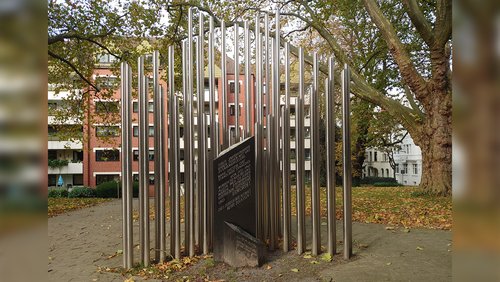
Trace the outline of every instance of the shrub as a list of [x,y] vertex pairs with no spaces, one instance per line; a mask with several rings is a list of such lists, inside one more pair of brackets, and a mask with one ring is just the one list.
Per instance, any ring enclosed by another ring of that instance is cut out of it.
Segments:
[[[98,185],[95,190],[96,194],[97,197],[102,198],[116,198],[119,192],[119,197],[123,196],[121,195],[121,182],[111,181],[107,182],[105,182]],[[133,186],[133,197],[138,197],[139,191],[139,183],[134,181]]]
[[96,196],[95,190],[91,188],[86,187],[83,187],[79,188],[75,188],[70,191],[68,195],[69,198],[92,198]]
[[68,191],[64,189],[51,189],[48,194],[48,197],[51,198],[64,198],[68,197]]
[[378,182],[378,183],[382,182],[387,183],[397,183],[397,181],[395,178],[389,177],[365,177],[360,180],[360,184],[373,184]]
[[392,182],[377,182],[373,183],[373,186],[378,187],[395,187],[402,186],[401,184]]
[[96,194],[97,197],[102,198],[117,198],[119,192],[120,194],[119,196],[121,196],[121,183],[120,182],[112,181],[108,181],[110,182],[105,182],[98,185],[95,190]]

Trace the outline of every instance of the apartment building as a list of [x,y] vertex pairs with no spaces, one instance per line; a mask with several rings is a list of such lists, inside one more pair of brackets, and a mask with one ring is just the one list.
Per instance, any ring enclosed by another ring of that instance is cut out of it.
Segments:
[[[121,175],[120,154],[121,134],[119,118],[115,124],[101,123],[93,118],[95,113],[105,110],[107,114],[119,116],[120,100],[119,86],[107,99],[94,99],[88,102],[91,106],[86,114],[87,119],[82,122],[75,122],[81,129],[84,142],[76,142],[68,147],[61,144],[58,146],[70,151],[59,152],[58,158],[64,158],[74,160],[78,165],[78,171],[70,170],[69,167],[73,167],[73,161],[68,167],[52,171],[50,183],[56,186],[59,170],[63,173],[74,172],[77,176],[62,173],[65,185],[82,185],[92,187],[111,180],[118,180]],[[239,117],[236,116],[235,103],[235,85],[234,62],[228,57],[226,67],[228,84],[227,107],[229,131],[231,136],[235,136],[235,122],[237,117],[241,134],[245,120],[245,93],[244,76],[240,71],[239,82]],[[291,145],[291,169],[293,175],[296,169],[295,138],[296,131],[295,112],[298,90],[298,78],[292,77],[290,109]],[[112,71],[110,67],[114,60],[112,56],[106,55],[99,58],[93,77],[99,84],[116,85],[117,77]],[[310,129],[310,84],[306,84],[305,112],[305,160],[306,180],[310,180],[311,158]],[[154,192],[154,137],[153,114],[153,101],[151,96],[148,104],[149,118],[149,151],[150,193]],[[132,167],[134,178],[138,180],[138,101],[133,98],[132,105],[133,135],[132,139],[133,153],[133,162]],[[215,69],[216,100],[218,121],[222,122],[221,112],[222,112],[222,78],[220,69],[217,65]],[[184,123],[182,113],[179,118],[180,134],[181,183],[184,179]],[[208,73],[205,69],[204,109],[207,115],[209,108]],[[253,105],[255,97],[255,77],[251,73],[251,104]],[[251,106],[251,125],[255,123],[255,110]],[[49,107],[57,107],[54,98],[49,98]],[[167,89],[165,81],[159,81],[163,88]],[[263,112],[267,115],[267,106],[264,104]],[[208,125],[208,136],[211,132],[211,125]],[[284,95],[280,102],[284,106]],[[262,101],[266,101],[266,92]],[[197,118],[193,123],[197,127]],[[49,155],[55,153],[49,150]],[[169,122],[166,115],[165,122]],[[196,104],[196,96],[193,100]],[[253,125],[250,130],[253,132]],[[280,90],[284,90],[282,85]],[[49,149],[54,147],[49,145]]]
[[58,131],[71,130],[83,133],[83,129],[82,122],[78,120],[72,120],[68,121],[63,124],[57,122],[53,111],[65,106],[63,101],[70,93],[67,91],[56,92],[53,88],[49,86],[48,97],[48,161],[48,186],[52,187],[61,186],[65,188],[70,188],[74,186],[80,186],[84,185],[83,176],[83,143],[80,141],[62,140],[58,135]]

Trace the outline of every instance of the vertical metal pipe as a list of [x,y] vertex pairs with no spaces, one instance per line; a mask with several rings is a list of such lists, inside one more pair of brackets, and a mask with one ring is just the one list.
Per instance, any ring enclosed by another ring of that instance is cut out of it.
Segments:
[[123,267],[127,269],[131,268],[133,264],[133,236],[132,229],[133,225],[132,216],[132,207],[131,209],[132,196],[130,192],[132,191],[132,152],[131,143],[132,145],[131,124],[130,94],[131,86],[131,72],[130,68],[126,62],[122,62],[121,67],[121,112],[122,132],[121,136],[122,140],[121,148],[122,188],[122,197],[123,235],[123,248],[124,252],[123,257]]
[[269,92],[270,100],[269,112],[270,110],[269,121],[270,138],[269,155],[269,169],[270,173],[269,202],[269,209],[270,217],[269,215],[270,225],[270,239],[269,249],[274,251],[277,240],[276,229],[276,192],[276,183],[275,179],[278,174],[276,171],[276,160],[277,156],[276,151],[276,146],[275,139],[276,141],[275,121],[277,108],[275,108],[275,103],[276,97],[274,93],[275,87],[275,80],[274,55],[275,41],[271,38],[271,49],[270,78],[270,90]]
[[197,103],[198,111],[197,109],[198,127],[198,163],[197,180],[198,184],[197,189],[197,215],[196,219],[197,225],[197,241],[199,245],[199,250],[205,252],[205,246],[204,229],[206,218],[205,216],[207,188],[206,171],[206,118],[204,108],[204,29],[204,18],[202,13],[199,13],[199,33],[197,43],[198,50],[197,63]]
[[[184,134],[183,138],[184,158],[184,246],[185,250],[183,254],[188,255],[190,237],[189,236],[189,208],[190,210],[189,201],[190,191],[189,187],[190,169],[188,162],[189,157],[190,159],[189,148],[191,139],[186,137],[190,136],[188,128],[188,118],[189,114],[187,84],[187,42],[185,39],[182,43],[182,86],[183,113],[183,122]],[[173,98],[169,100],[173,106]],[[171,126],[174,122],[172,119]],[[180,148],[180,140],[179,142],[179,150]]]
[[154,162],[155,172],[155,261],[163,262],[165,258],[165,205],[165,172],[164,149],[164,119],[163,96],[159,83],[159,51],[153,51],[153,68],[154,114],[154,136],[155,158]]
[[244,23],[244,49],[245,65],[244,74],[245,104],[244,102],[245,108],[245,117],[244,138],[251,136],[251,133],[253,125],[251,125],[251,104],[252,98],[251,100],[250,77],[250,68],[251,64],[250,53],[250,41],[249,28],[249,24],[246,20]]
[[335,100],[334,93],[334,64],[333,57],[329,57],[328,77],[325,82],[326,108],[326,134],[327,164],[327,205],[328,235],[327,251],[330,255],[334,255],[336,252],[336,230],[335,207],[335,121],[334,104]]
[[139,67],[139,145],[139,188],[140,218],[141,237],[141,263],[146,266],[149,265],[149,260],[150,256],[149,249],[149,161],[148,157],[149,153],[149,140],[148,136],[149,126],[148,97],[147,78],[144,74],[144,58],[141,56],[138,63]]
[[351,188],[352,182],[351,159],[350,121],[350,72],[349,68],[346,64],[342,73],[342,121],[343,125],[342,129],[343,133],[343,195],[344,204],[343,202],[344,216],[344,258],[349,259],[352,254],[352,201]]
[[229,144],[229,137],[227,115],[227,80],[226,57],[226,37],[225,35],[226,31],[225,22],[222,20],[220,29],[221,33],[221,71],[222,81],[221,85],[222,89],[221,94],[221,117],[222,126],[221,124],[222,138],[222,150],[226,149]]
[[275,157],[274,166],[275,164],[274,173],[274,202],[275,209],[274,213],[276,234],[276,244],[278,244],[278,236],[281,236],[281,222],[280,199],[280,190],[281,186],[280,183],[281,177],[280,172],[280,159],[281,155],[280,144],[280,116],[281,112],[280,108],[281,106],[280,83],[280,13],[278,8],[275,14],[275,26],[274,53],[273,57],[274,65],[274,81],[273,85],[274,95],[273,93],[274,99],[273,111],[274,119],[274,143]]
[[128,184],[126,187],[125,193],[127,197],[126,206],[127,213],[126,220],[128,224],[126,232],[128,240],[127,241],[127,248],[129,251],[126,256],[128,268],[131,268],[133,265],[133,214],[133,187],[132,164],[132,123],[131,104],[132,82],[132,68],[129,66],[127,66],[127,75],[128,79],[127,86],[127,91],[128,103],[127,101],[128,109],[127,111],[128,115],[128,139],[129,145],[127,151],[129,162],[128,160],[129,171],[127,179]]
[[207,219],[208,224],[205,236],[207,235],[209,251],[212,247],[212,239],[213,217],[213,193],[214,189],[213,184],[213,168],[212,164],[217,152],[217,137],[216,118],[215,114],[216,110],[215,98],[217,94],[215,86],[215,66],[214,33],[214,18],[210,16],[208,39],[208,77],[209,81],[208,83],[210,94],[209,93],[210,123],[210,157],[207,166],[209,169],[208,175],[209,179],[209,188],[207,202]]
[[266,12],[264,15],[264,75],[265,79],[264,83],[265,87],[266,123],[266,149],[264,157],[264,165],[265,173],[264,177],[265,181],[264,194],[264,207],[265,211],[264,218],[264,233],[266,238],[269,238],[270,232],[270,202],[271,174],[270,156],[271,138],[271,126],[270,118],[271,120],[270,110],[271,106],[270,93],[270,78],[269,61],[270,57],[269,50],[269,17]]
[[[174,169],[175,169],[174,162],[175,164],[174,153],[174,129],[175,121],[173,116],[174,94],[170,88],[170,81],[168,80],[167,92],[168,102],[168,127],[169,149],[168,148],[169,175],[168,180],[169,188],[168,192],[169,196],[169,205],[170,217],[169,221],[170,231],[170,245],[169,252],[170,256],[174,257],[174,250],[175,242],[174,238],[175,230],[175,226],[173,216],[175,212],[174,208],[175,196],[174,192],[175,188],[175,179],[176,175]],[[167,64],[171,63],[169,59],[167,59]],[[182,43],[185,45],[185,42]]]
[[290,56],[290,46],[288,42],[285,45],[285,59],[284,63],[285,67],[285,105],[282,113],[283,129],[282,137],[283,139],[283,189],[282,193],[283,209],[283,251],[288,252],[290,247],[291,223],[290,183]]
[[320,213],[320,184],[319,180],[320,166],[319,133],[319,82],[318,59],[316,51],[313,55],[313,89],[311,97],[311,160],[312,164],[311,168],[312,180],[312,196],[311,200],[312,206],[312,254],[317,255],[321,252]]
[[187,118],[189,122],[189,138],[184,138],[190,140],[189,153],[189,158],[184,158],[188,162],[190,173],[190,178],[186,178],[189,183],[189,195],[188,199],[189,207],[187,217],[189,217],[189,256],[195,256],[195,250],[195,197],[194,193],[196,184],[195,179],[195,154],[194,125],[193,100],[194,90],[193,86],[194,72],[193,67],[194,61],[193,54],[194,50],[193,41],[193,8],[190,8],[188,14],[188,48],[187,50],[188,66],[187,70],[188,74],[188,94],[187,92],[189,114]]
[[[174,188],[175,200],[174,204],[175,210],[174,214],[175,234],[173,234],[175,240],[175,245],[174,258],[179,259],[181,256],[181,242],[180,209],[180,178],[179,171],[180,173],[179,145],[179,126],[177,122],[174,126],[174,154],[174,170],[176,175],[175,179],[175,190]],[[174,94],[173,104],[174,110],[173,115],[175,120],[177,121],[179,117],[178,102],[178,97]]]
[[240,117],[239,100],[239,27],[236,22],[234,25],[234,81],[235,85],[234,89],[235,89],[234,93],[235,113],[235,141],[233,142],[238,143],[240,140],[240,134],[239,121]]
[[296,179],[297,183],[296,187],[297,191],[296,193],[297,197],[297,250],[298,254],[302,254],[305,249],[306,240],[305,225],[305,180],[304,176],[305,172],[304,155],[304,81],[304,52],[301,46],[299,48],[299,96],[297,100],[296,107],[296,155],[297,153],[296,161]]
[[255,90],[256,106],[256,130],[255,134],[256,146],[256,169],[257,191],[257,237],[263,241],[264,241],[263,232],[263,222],[262,224],[263,216],[263,185],[264,181],[263,176],[263,157],[264,153],[263,146],[264,141],[263,136],[262,95],[262,36],[260,32],[260,15],[257,13],[255,20],[255,33],[256,55],[255,59],[256,63],[256,86]]

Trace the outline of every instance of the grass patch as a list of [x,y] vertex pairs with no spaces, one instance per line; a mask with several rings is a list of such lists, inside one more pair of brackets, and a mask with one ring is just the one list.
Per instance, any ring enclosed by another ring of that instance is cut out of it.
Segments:
[[51,217],[55,216],[74,210],[90,207],[102,203],[112,200],[111,199],[93,198],[48,198],[48,216]]
[[[428,196],[420,196],[419,189],[415,187],[377,187],[369,186],[367,187],[356,187],[352,189],[353,213],[353,221],[367,223],[374,223],[411,228],[415,227],[433,229],[451,230],[452,226],[452,201],[451,197]],[[342,188],[337,186],[336,193],[336,218],[341,219],[343,215],[342,206]],[[326,188],[322,188],[320,198],[321,214],[322,218],[327,216]],[[308,186],[306,189],[306,214],[311,215],[311,190]],[[292,214],[296,216],[296,190],[292,187]]]

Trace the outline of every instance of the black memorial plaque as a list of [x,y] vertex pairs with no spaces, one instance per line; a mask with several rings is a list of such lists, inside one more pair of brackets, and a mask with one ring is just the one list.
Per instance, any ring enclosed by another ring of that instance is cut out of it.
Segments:
[[[224,257],[224,248],[225,244],[234,245],[233,242],[225,242],[225,222],[235,225],[254,237],[256,234],[256,201],[255,196],[256,192],[255,181],[255,142],[254,137],[250,137],[239,143],[232,146],[223,152],[213,161],[214,187],[214,258],[218,261],[225,261],[229,263]],[[232,240],[233,236],[227,240]]]

